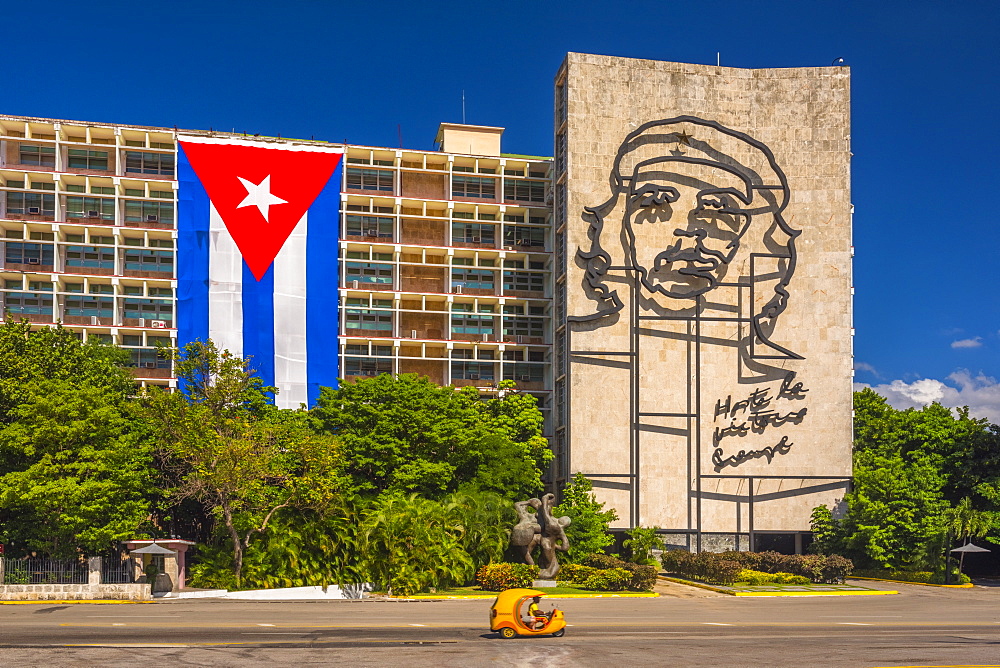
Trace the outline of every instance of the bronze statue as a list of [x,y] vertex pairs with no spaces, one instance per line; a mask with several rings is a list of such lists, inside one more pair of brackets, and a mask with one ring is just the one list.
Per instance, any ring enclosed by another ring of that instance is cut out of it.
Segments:
[[[555,578],[561,568],[555,552],[568,550],[569,542],[564,529],[569,526],[571,519],[566,516],[555,518],[552,514],[552,508],[555,504],[555,495],[550,493],[543,496],[541,500],[534,498],[514,504],[520,520],[511,533],[511,544],[525,564],[534,565],[535,561],[532,554],[534,548],[540,545],[539,565],[541,569],[539,579],[550,580]],[[534,513],[528,510],[529,506],[535,509]]]

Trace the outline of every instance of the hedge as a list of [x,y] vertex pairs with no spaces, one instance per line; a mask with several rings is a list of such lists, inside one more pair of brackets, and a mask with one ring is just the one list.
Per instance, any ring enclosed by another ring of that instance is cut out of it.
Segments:
[[493,563],[482,566],[476,574],[476,581],[484,591],[502,591],[515,588],[530,588],[537,577],[540,569],[537,565],[531,565],[516,563]]
[[[928,584],[944,584],[944,572],[926,572],[900,571],[876,569],[856,570],[851,574],[859,577],[901,581]],[[956,582],[959,578],[954,572],[951,579],[951,584],[966,584],[972,581],[968,576],[962,573],[960,581]]]
[[804,576],[787,573],[768,573],[747,569],[743,569],[738,574],[735,581],[739,583],[744,583],[750,586],[756,586],[772,584],[805,585],[811,583],[810,579]]
[[610,555],[594,554],[583,558],[583,564],[567,564],[560,567],[559,580],[582,588],[609,591],[616,591],[626,589],[641,591],[648,591],[655,585],[658,570],[653,566],[644,565],[627,562]]
[[853,571],[853,562],[838,555],[785,555],[775,552],[732,552],[714,553],[704,552],[695,554],[681,550],[663,552],[661,560],[665,570],[682,576],[718,584],[732,584],[742,569],[768,573],[784,573],[806,577],[810,582],[823,583],[841,583]]

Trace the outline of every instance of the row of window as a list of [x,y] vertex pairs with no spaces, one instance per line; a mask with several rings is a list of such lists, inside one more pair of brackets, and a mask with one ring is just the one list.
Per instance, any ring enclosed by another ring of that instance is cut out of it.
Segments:
[[[55,196],[50,194],[27,192],[7,192],[6,197],[6,215],[39,215],[49,217],[55,217]],[[123,200],[123,219],[127,222],[153,222],[173,224],[175,220],[174,204],[170,202]],[[112,221],[115,219],[115,200],[108,198],[73,196],[65,196],[64,207],[67,218],[88,218]]]
[[[115,286],[110,284],[90,282],[84,290],[84,282],[63,281],[59,286],[60,292],[77,293],[84,293],[104,295],[115,295]],[[174,296],[173,288],[148,285],[123,285],[119,287],[118,294],[128,296],[144,296],[170,298]],[[56,286],[52,281],[29,280],[27,290],[33,292],[53,292]],[[24,280],[21,278],[3,280],[2,286],[6,291],[25,291]]]
[[[344,351],[346,355],[363,356],[373,355],[378,356],[392,356],[393,346],[374,345],[369,352],[368,344],[347,344]],[[502,355],[502,359],[506,362],[522,362],[526,360],[530,362],[545,362],[545,355],[544,351],[531,351],[526,354],[524,350],[505,350]],[[479,350],[477,355],[472,349],[454,349],[452,353],[452,358],[466,360],[472,359],[489,360],[496,359],[495,352],[491,350]]]
[[[385,373],[392,373],[392,364],[391,360],[375,357],[344,357],[344,375],[349,376],[375,376]],[[478,380],[492,381],[496,380],[496,371],[495,364],[490,362],[480,362],[459,361],[451,363],[451,379]],[[526,382],[542,382],[544,378],[544,367],[538,364],[522,363],[517,363],[504,366],[502,379]]]
[[[393,265],[373,263],[347,262],[345,268],[345,277],[348,282],[357,281],[361,284],[393,285]],[[451,274],[451,288],[460,287],[467,289],[494,290],[496,286],[496,275],[495,270],[467,268],[453,268]],[[522,291],[545,292],[545,274],[522,272],[503,271],[503,289],[509,291]]]
[[[390,333],[393,327],[392,312],[370,309],[346,309],[344,317],[346,330],[370,330]],[[484,335],[493,336],[496,330],[495,317],[489,315],[467,314],[458,314],[451,317],[451,334]],[[502,317],[502,331],[504,336],[516,336],[545,337],[545,322],[542,318],[520,317],[508,317]]]
[[[386,170],[355,168],[347,168],[346,173],[346,189],[366,190],[391,193],[394,189],[394,172]],[[462,174],[453,174],[451,184],[452,197],[474,198],[496,200],[497,179],[489,177],[469,176]],[[504,184],[504,199],[527,202],[544,203],[546,194],[546,183],[542,181],[532,181],[516,179],[505,179]]]
[[[40,315],[53,316],[55,299],[52,294],[37,292],[9,292],[3,294],[2,306],[5,313],[13,315]],[[115,318],[115,298],[85,295],[67,295],[62,300],[62,317],[92,316],[107,318]],[[173,302],[166,300],[132,298],[119,299],[118,307],[122,318],[173,321]]]
[[[115,269],[116,249],[98,246],[64,246],[65,268],[70,274],[74,268],[84,268]],[[122,253],[123,267],[125,271],[150,271],[172,275],[174,267],[174,251],[134,249],[124,249]],[[49,244],[6,242],[4,252],[5,263],[10,264],[35,265],[51,267],[54,265],[54,246]]]
[[[125,173],[171,176],[175,174],[174,154],[134,151],[125,151]],[[109,151],[70,148],[67,152],[67,169],[79,169],[110,171],[112,163]],[[54,168],[56,164],[55,146],[19,144],[19,164],[24,165]]]

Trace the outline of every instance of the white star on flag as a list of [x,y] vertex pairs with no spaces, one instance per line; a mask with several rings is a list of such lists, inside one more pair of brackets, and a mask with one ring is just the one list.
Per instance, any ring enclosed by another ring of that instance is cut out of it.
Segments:
[[288,202],[272,194],[270,188],[270,175],[267,175],[259,184],[255,184],[248,180],[241,177],[237,177],[247,191],[247,195],[237,207],[256,206],[266,222],[269,222],[269,206]]

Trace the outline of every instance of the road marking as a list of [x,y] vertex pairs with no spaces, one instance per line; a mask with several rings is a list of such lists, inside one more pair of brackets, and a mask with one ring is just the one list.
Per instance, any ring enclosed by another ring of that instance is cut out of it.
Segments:
[[732,624],[724,623],[723,623],[704,622],[703,624],[707,625],[728,626],[732,626]]
[[127,618],[131,619],[136,618],[180,618],[180,615],[88,615],[89,618]]
[[900,618],[904,616],[900,615],[837,615],[835,616],[821,616],[819,617],[832,618]]
[[424,627],[427,625],[421,624],[412,623],[408,625],[414,627]]
[[869,626],[873,624],[868,623],[846,622],[840,622],[837,624],[842,625],[858,625]]
[[272,627],[276,626],[274,624],[266,623],[258,623],[257,626],[266,627]]
[[127,624],[123,623],[112,623],[112,626],[124,626]]
[[243,632],[242,635],[302,635],[298,632]]

